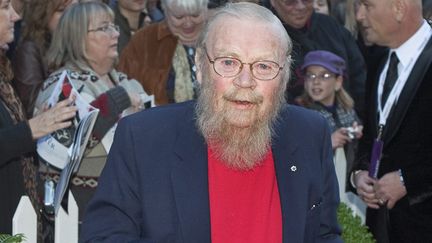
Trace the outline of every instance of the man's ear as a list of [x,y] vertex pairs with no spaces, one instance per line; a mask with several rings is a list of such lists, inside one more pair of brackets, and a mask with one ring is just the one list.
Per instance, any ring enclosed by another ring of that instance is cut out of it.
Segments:
[[203,83],[202,82],[202,73],[201,66],[202,66],[201,62],[202,52],[202,48],[197,48],[195,54],[195,59],[194,57],[195,62],[196,72],[196,77],[199,84]]
[[[405,0],[394,0],[393,3],[393,8],[395,15],[396,20],[400,23],[404,18],[406,14],[406,10],[407,8]],[[410,1],[412,0],[408,0]]]

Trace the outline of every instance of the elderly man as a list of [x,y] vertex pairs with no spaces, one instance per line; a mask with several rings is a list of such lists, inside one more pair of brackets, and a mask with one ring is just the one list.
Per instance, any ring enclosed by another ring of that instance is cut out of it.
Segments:
[[280,21],[269,10],[252,3],[228,4],[216,13],[207,24],[198,42],[196,61],[198,68],[197,76],[201,84],[198,100],[156,108],[122,120],[117,130],[115,141],[96,194],[87,210],[83,231],[83,242],[171,242],[206,243],[245,242],[249,243],[270,242],[341,242],[335,213],[339,202],[338,189],[333,164],[329,129],[324,118],[313,112],[285,104],[284,96],[286,84],[289,78],[291,42]]
[[[431,96],[432,92],[432,51],[431,28],[422,17],[422,0],[361,0],[357,18],[365,30],[365,37],[369,41],[389,48],[376,73],[371,94],[369,119],[367,120],[364,141],[361,145],[357,168],[353,175],[358,194],[368,204],[367,222],[379,242],[432,242],[432,114],[431,110],[432,102]],[[372,150],[379,151],[382,146],[382,154],[376,153],[370,156]],[[376,166],[372,166],[368,175],[369,163]]]
[[315,50],[326,50],[334,53],[346,60],[347,64],[347,76],[344,82],[344,87],[354,99],[356,109],[361,116],[364,112],[364,103],[366,72],[365,63],[360,51],[349,31],[338,23],[332,17],[322,14],[314,13],[313,0],[269,0],[273,10],[283,22],[289,35],[293,40],[293,69],[295,73],[289,84],[288,91],[288,100],[295,103],[295,98],[302,94],[304,86],[299,64],[303,63],[304,55],[310,51]]

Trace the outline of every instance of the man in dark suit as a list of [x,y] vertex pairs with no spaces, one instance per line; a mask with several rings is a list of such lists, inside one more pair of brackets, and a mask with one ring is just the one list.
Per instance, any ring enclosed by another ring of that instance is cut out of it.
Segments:
[[[372,87],[369,108],[370,113],[366,122],[365,136],[360,148],[356,171],[353,174],[353,181],[359,195],[368,206],[367,221],[378,242],[432,242],[432,114],[431,110],[432,102],[432,51],[431,28],[422,17],[422,0],[360,0],[357,18],[365,29],[365,37],[368,41],[390,48],[378,68]],[[370,152],[383,145],[379,167],[372,166],[368,174],[368,168],[379,154]],[[378,173],[375,178],[372,172],[378,168]]]
[[82,231],[82,242],[214,242],[341,242],[339,229],[336,218],[336,209],[339,203],[338,187],[333,165],[329,128],[324,118],[308,110],[285,105],[284,94],[289,77],[291,42],[280,21],[269,10],[252,3],[237,3],[228,5],[214,14],[207,24],[198,42],[196,61],[198,78],[201,84],[198,101],[160,107],[125,118],[120,121],[107,163],[99,182],[98,190],[88,207]]

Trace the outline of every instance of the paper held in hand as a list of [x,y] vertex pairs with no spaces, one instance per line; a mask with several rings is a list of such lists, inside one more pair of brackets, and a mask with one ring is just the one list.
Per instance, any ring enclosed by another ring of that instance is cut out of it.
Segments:
[[75,96],[75,104],[78,109],[76,116],[71,120],[72,124],[70,127],[56,131],[38,140],[37,145],[37,151],[42,160],[59,169],[63,169],[70,163],[74,163],[74,172],[78,169],[80,161],[83,155],[99,112],[99,110],[88,103],[80,94],[80,88],[74,87],[66,71],[64,71],[60,76],[60,78],[55,87],[51,96],[48,101],[48,107],[52,107],[58,102],[68,98],[72,95]]
[[99,110],[88,103],[80,94],[80,88],[74,87],[72,81],[65,70],[60,76],[60,78],[55,87],[52,94],[48,100],[48,107],[52,107],[58,102],[67,99],[71,96],[75,96],[75,104],[78,110],[74,118],[71,119],[72,123],[70,127],[56,131],[38,140],[37,147],[37,151],[41,159],[52,166],[62,170],[59,181],[55,189],[54,199],[52,193],[49,199],[45,194],[45,205],[57,215],[63,197],[68,187],[69,181],[73,173],[76,173],[79,167],[89,139],[99,112]]

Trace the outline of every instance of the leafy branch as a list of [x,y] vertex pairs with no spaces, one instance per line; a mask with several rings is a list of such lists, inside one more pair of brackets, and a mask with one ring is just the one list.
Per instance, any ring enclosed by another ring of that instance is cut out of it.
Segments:
[[345,204],[341,203],[338,209],[337,215],[338,217],[338,221],[342,228],[342,238],[345,243],[374,243],[376,242],[372,235],[368,230],[367,226],[362,224],[359,216],[355,215],[351,209]]
[[25,240],[25,236],[22,234],[17,234],[12,236],[7,234],[0,234],[0,243],[21,243]]

